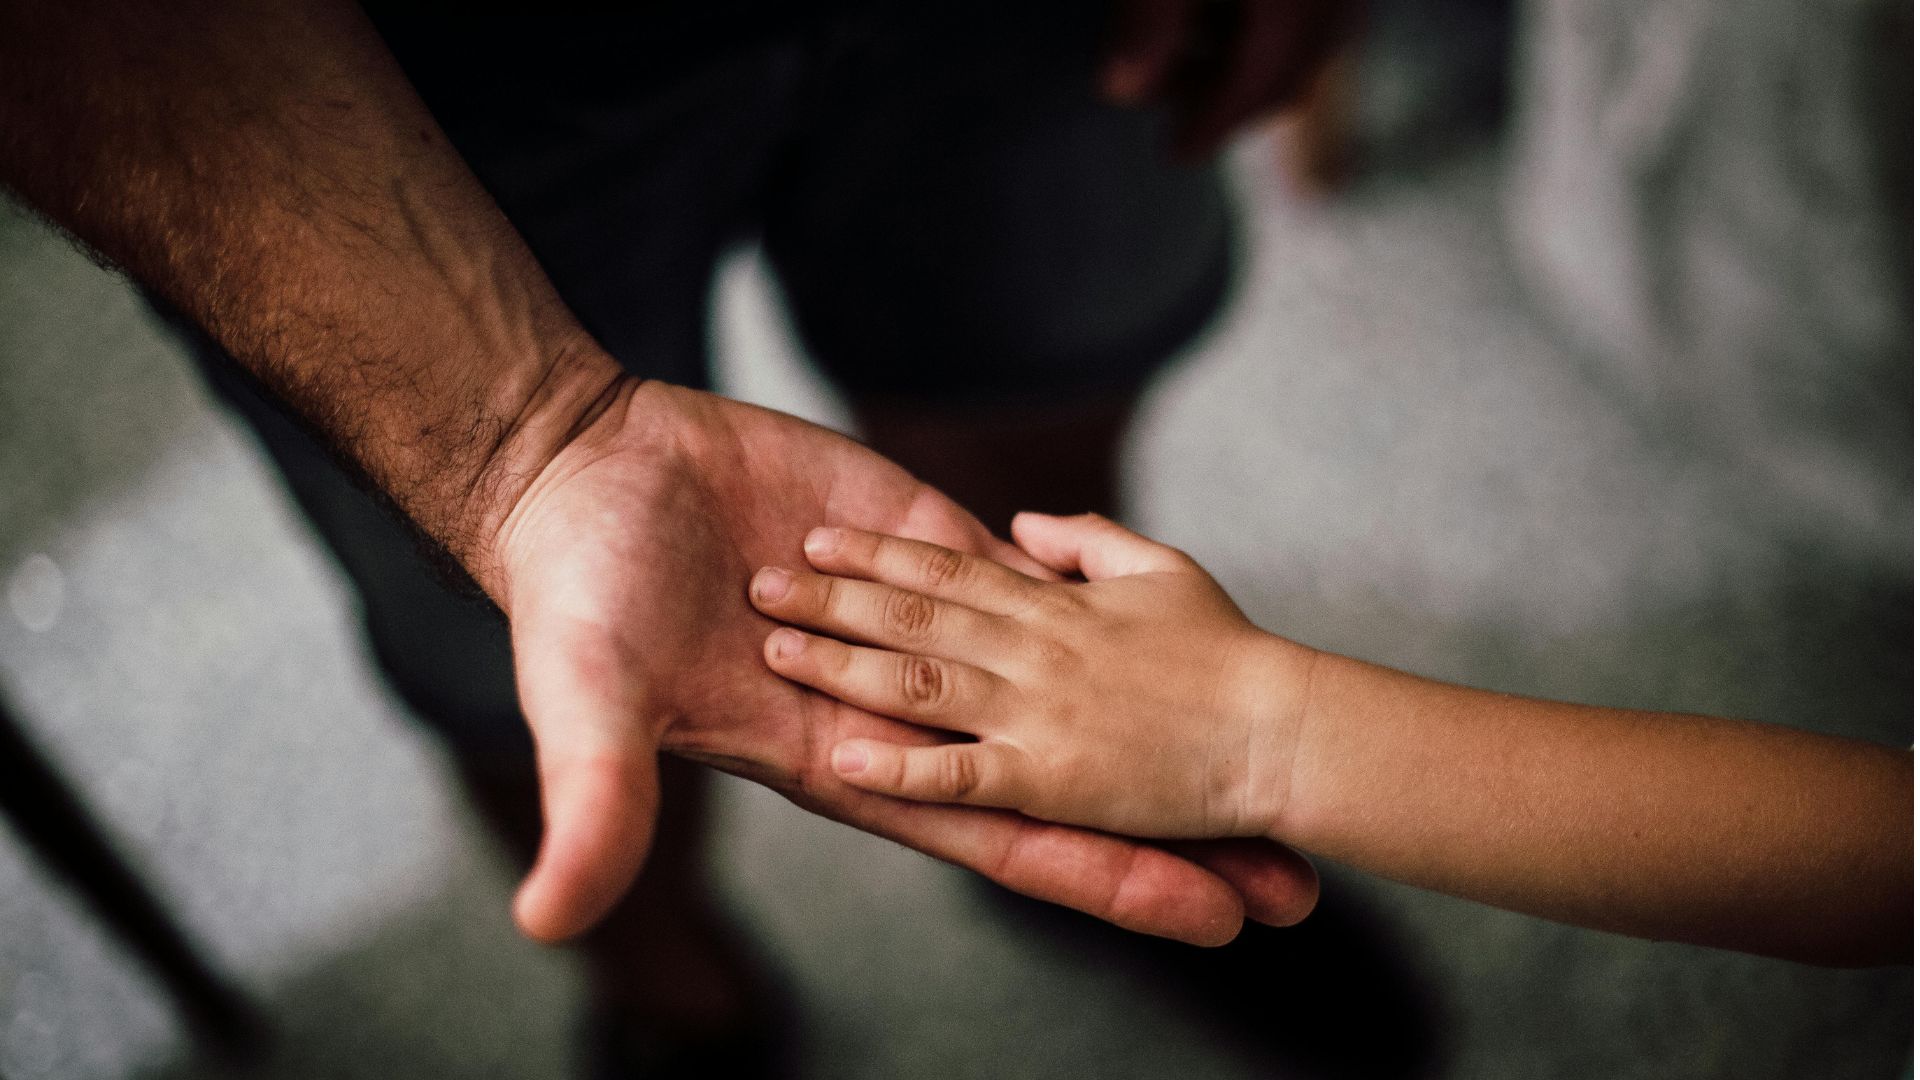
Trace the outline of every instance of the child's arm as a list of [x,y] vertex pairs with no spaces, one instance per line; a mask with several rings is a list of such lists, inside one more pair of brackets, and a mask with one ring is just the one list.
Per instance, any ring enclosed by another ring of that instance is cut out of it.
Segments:
[[849,783],[908,798],[1009,807],[1037,817],[1150,837],[1266,836],[1385,876],[1523,912],[1614,931],[1842,965],[1910,961],[1912,917],[1912,753],[1752,722],[1559,704],[1467,689],[1309,649],[1257,630],[1191,559],[1100,519],[1021,515],[1013,528],[1021,547],[1058,571],[1084,574],[1088,584],[1042,583],[994,564],[923,544],[855,532],[821,529],[807,539],[808,560],[823,574],[764,571],[754,580],[754,604],[772,617],[834,634],[820,638],[783,627],[767,639],[767,662],[785,676],[874,711],[974,736],[979,741],[912,749],[861,741],[841,745],[833,760]]

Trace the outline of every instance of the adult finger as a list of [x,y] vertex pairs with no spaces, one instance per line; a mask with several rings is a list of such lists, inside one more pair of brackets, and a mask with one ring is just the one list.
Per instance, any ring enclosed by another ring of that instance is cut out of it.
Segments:
[[1135,574],[1192,570],[1196,565],[1183,552],[1150,540],[1094,513],[1065,518],[1035,513],[1022,513],[1014,518],[1012,529],[1016,542],[1039,562],[1063,573],[1078,573],[1090,581]]
[[514,628],[515,667],[522,708],[534,735],[544,830],[537,857],[514,902],[514,918],[525,935],[552,943],[573,937],[599,921],[625,893],[643,865],[651,843],[659,800],[657,725],[642,723],[650,711],[644,693],[631,685],[605,637],[580,628],[543,627],[532,621]]
[[1248,917],[1270,926],[1291,926],[1303,920],[1316,906],[1321,885],[1315,868],[1306,857],[1284,845],[1260,839],[1223,839],[1219,840],[1185,841],[1169,845],[1174,851],[1211,870],[1234,886],[1245,900]]
[[1016,546],[998,538],[971,514],[933,487],[922,484],[904,516],[884,529],[885,533],[939,545],[972,554],[986,556],[1014,571],[1042,581],[1058,581],[1060,575],[1041,564]]
[[936,658],[854,646],[828,638],[812,636],[786,626],[769,634],[764,651],[767,663],[782,676],[863,709],[917,723],[977,734],[988,729],[995,714],[992,702],[998,678],[970,665]]

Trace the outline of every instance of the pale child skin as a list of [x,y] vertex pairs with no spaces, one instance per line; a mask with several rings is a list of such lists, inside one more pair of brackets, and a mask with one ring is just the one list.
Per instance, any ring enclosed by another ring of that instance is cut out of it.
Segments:
[[955,734],[949,745],[907,747],[862,738],[839,744],[831,762],[849,784],[906,799],[1010,808],[1032,817],[1152,838],[1263,837],[1402,881],[1526,913],[1602,929],[1830,964],[1910,963],[1912,944],[1912,752],[1760,723],[1539,701],[1441,683],[1307,647],[1257,629],[1193,559],[1101,518],[1022,514],[1013,521],[1014,540],[1041,565],[1081,580],[1046,581],[934,545],[846,529],[815,529],[804,545],[811,571],[762,568],[749,590],[758,610],[787,624],[766,638],[765,659],[778,674],[863,708]]

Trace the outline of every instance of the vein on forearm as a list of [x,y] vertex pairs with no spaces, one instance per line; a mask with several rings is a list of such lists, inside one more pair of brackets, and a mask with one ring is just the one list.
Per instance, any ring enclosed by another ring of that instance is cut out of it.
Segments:
[[209,4],[155,13],[118,5],[7,7],[0,19],[0,179],[108,264],[128,271],[210,333],[236,360],[440,542],[470,564],[498,516],[503,454],[527,439],[531,414],[570,394],[588,401],[600,395],[612,369],[561,304],[517,234],[453,151],[362,15],[352,5],[316,2],[304,5]]

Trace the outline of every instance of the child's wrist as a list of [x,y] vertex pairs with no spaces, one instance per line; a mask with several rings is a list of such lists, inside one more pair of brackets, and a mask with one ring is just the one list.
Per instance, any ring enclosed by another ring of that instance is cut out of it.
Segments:
[[1298,687],[1287,729],[1290,733],[1288,771],[1285,782],[1285,799],[1265,834],[1267,838],[1306,850],[1314,850],[1326,822],[1327,800],[1336,794],[1329,785],[1337,785],[1341,751],[1331,748],[1339,737],[1339,718],[1351,710],[1349,697],[1354,691],[1353,676],[1366,669],[1345,656],[1293,645],[1307,657],[1299,665]]
[[1246,759],[1242,776],[1248,832],[1278,839],[1296,816],[1296,778],[1309,770],[1300,758],[1309,714],[1313,673],[1322,655],[1315,649],[1263,631],[1252,651],[1252,661],[1242,668],[1238,698],[1247,715]]

